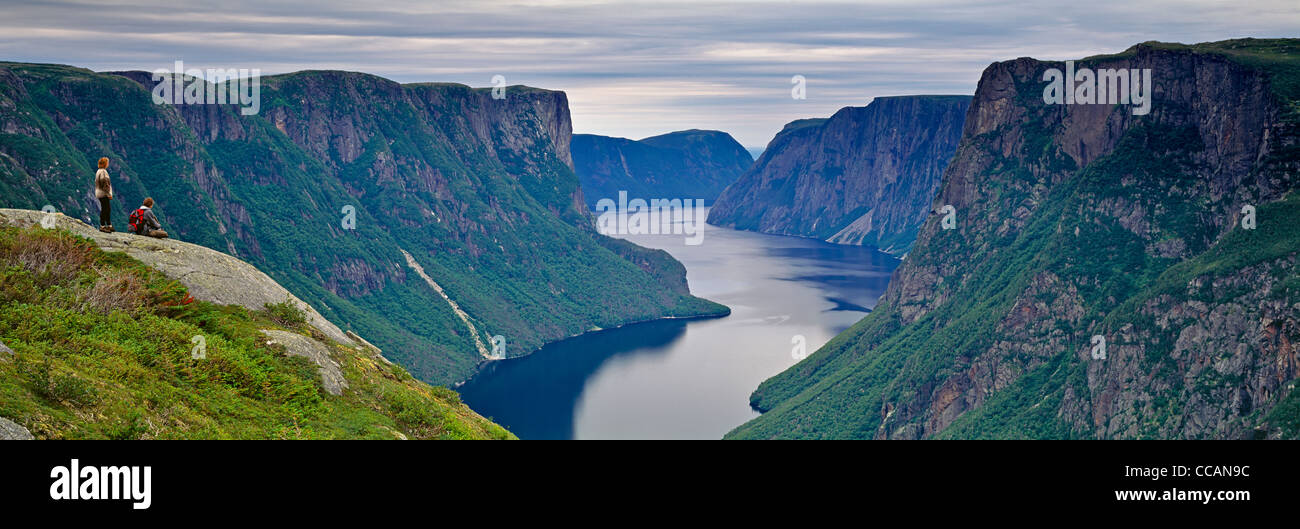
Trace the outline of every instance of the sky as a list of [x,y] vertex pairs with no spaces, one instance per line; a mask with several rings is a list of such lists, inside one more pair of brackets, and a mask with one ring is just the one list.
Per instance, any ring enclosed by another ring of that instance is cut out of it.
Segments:
[[[317,68],[362,71],[402,82],[452,82],[491,87],[494,75],[509,83],[566,91],[576,132],[636,138],[691,128],[724,130],[747,147],[763,147],[789,120],[829,116],[841,107],[866,105],[876,96],[919,94],[973,94],[981,71],[993,62],[1021,57],[1062,60],[1122,51],[1135,43],[1152,40],[1192,43],[1243,37],[1300,37],[1300,4],[1297,0],[1203,1],[1100,0],[1060,2],[950,1],[698,1],[606,2],[566,0],[491,2],[325,0],[278,2],[267,0],[216,0],[185,6],[178,0],[121,2],[0,0],[0,61],[64,63],[100,71],[169,68],[179,59],[189,68],[259,68],[264,75]],[[806,99],[792,98],[792,76],[805,78]]]

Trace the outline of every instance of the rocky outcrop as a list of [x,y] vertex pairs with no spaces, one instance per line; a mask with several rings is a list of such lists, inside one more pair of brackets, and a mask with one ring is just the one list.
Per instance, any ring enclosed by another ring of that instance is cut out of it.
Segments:
[[33,440],[34,438],[30,432],[22,426],[0,416],[0,440]]
[[360,350],[368,351],[372,358],[376,359],[386,364],[392,364],[392,362],[383,356],[381,349],[351,331],[345,331],[345,335],[355,343],[359,344],[356,348]]
[[871,245],[899,255],[906,253],[928,213],[943,170],[957,146],[970,102],[970,96],[904,96],[876,98],[866,107],[845,107],[828,119],[798,120],[787,125],[772,141],[751,169],[722,193],[709,215],[709,223],[744,230],[817,238],[840,244]]
[[[1300,371],[1300,349],[1294,340],[1300,335],[1300,303],[1276,294],[1286,277],[1298,278],[1295,253],[1219,276],[1196,278],[1174,291],[1145,299],[1133,310],[1141,319],[1107,331],[1115,345],[1106,362],[1090,366],[1088,376],[1092,395],[1067,394],[1061,403],[1062,419],[1081,428],[1095,428],[1099,437],[1116,438],[1156,437],[1160,438],[1281,437],[1284,431],[1263,418],[1285,397],[1293,394]],[[1164,397],[1182,405],[1180,410],[1162,409]],[[1172,415],[1177,419],[1147,424],[1148,418]],[[1169,369],[1178,376],[1160,376],[1159,369]],[[1162,355],[1154,370],[1150,362],[1155,354]],[[1124,380],[1143,380],[1142,384],[1123,384]],[[1257,412],[1262,419],[1247,419]]]
[[[77,439],[328,439],[332,438],[509,439],[514,436],[466,407],[453,391],[418,381],[353,332],[304,325],[299,316],[275,308],[257,313],[214,303],[249,302],[237,289],[284,292],[243,263],[195,245],[120,234],[102,234],[56,213],[0,210],[0,269],[5,269],[6,288],[0,289],[0,332],[17,351],[0,355],[0,407],[8,419],[0,419],[0,438]],[[227,283],[226,288],[209,288],[212,281]],[[192,293],[212,303],[193,303]],[[337,343],[325,334],[346,337]],[[298,308],[315,315],[310,306]]]
[[571,146],[575,170],[579,177],[589,207],[593,207],[598,200],[605,198],[617,201],[621,190],[627,192],[629,199],[701,199],[711,202],[754,163],[750,154],[726,132],[688,129],[638,140],[583,134],[573,135]]
[[958,147],[930,210],[951,206],[957,223],[945,230],[938,214],[927,219],[907,260],[896,271],[876,311],[814,355],[760,387],[751,402],[768,413],[733,432],[736,437],[871,437],[884,439],[929,437],[1296,438],[1300,396],[1293,392],[1300,369],[1300,279],[1295,264],[1300,251],[1300,195],[1300,125],[1292,76],[1300,40],[1242,40],[1192,45],[1145,43],[1119,54],[1078,60],[1073,66],[1098,71],[1152,71],[1153,98],[1149,115],[1122,104],[1049,104],[1044,100],[1045,71],[1067,65],[1025,58],[993,64],[983,74]]
[[57,213],[51,214],[28,210],[0,209],[0,224],[22,227],[39,226],[45,218],[53,219],[49,227],[68,231],[93,240],[101,249],[111,252],[122,252],[158,270],[184,284],[195,299],[225,305],[239,305],[252,310],[263,310],[267,304],[283,303],[288,300],[298,305],[306,313],[307,323],[334,341],[348,345],[353,343],[340,328],[327,320],[311,306],[295,296],[264,273],[246,262],[214,250],[193,244],[170,239],[158,239],[121,232],[103,233],[78,220]]
[[308,359],[318,366],[324,390],[331,395],[342,395],[343,390],[348,389],[348,383],[341,370],[339,363],[332,358],[328,347],[312,338],[291,332],[271,329],[265,329],[260,331],[268,337],[271,342],[284,346],[288,355],[303,357]]
[[514,354],[526,354],[550,342],[596,327],[717,311],[717,306],[689,295],[681,265],[667,255],[597,235],[572,166],[570,117],[565,93],[511,85],[499,99],[490,90],[447,83],[402,84],[358,72],[308,71],[261,78],[259,114],[243,115],[239,106],[212,104],[156,105],[150,96],[155,83],[148,72],[97,73],[65,66],[0,63],[0,129],[15,135],[0,143],[0,207],[40,210],[47,205],[71,217],[94,223],[99,209],[88,185],[94,159],[108,155],[115,192],[112,217],[121,230],[130,210],[148,195],[156,199],[155,211],[174,238],[233,255],[257,267],[333,322],[350,325],[422,380],[449,385],[472,376],[483,363],[479,346],[457,313],[406,262],[403,249],[484,333],[507,336]]

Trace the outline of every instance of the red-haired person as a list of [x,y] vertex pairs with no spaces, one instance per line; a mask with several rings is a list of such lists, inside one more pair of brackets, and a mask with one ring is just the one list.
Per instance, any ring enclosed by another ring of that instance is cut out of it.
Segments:
[[103,157],[98,160],[98,169],[95,175],[95,196],[99,203],[101,209],[100,214],[100,231],[107,233],[112,233],[114,229],[111,222],[111,208],[110,204],[113,197],[113,192],[110,178],[107,169],[109,162],[109,158]]
[[158,219],[151,209],[154,205],[154,200],[150,197],[144,199],[143,205],[132,213],[130,217],[130,222],[132,230],[137,234],[162,239],[168,238],[168,233],[162,230]]

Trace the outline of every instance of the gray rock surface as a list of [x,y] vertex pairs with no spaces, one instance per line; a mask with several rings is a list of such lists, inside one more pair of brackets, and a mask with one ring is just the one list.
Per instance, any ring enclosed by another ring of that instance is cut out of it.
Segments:
[[24,427],[7,419],[0,417],[0,440],[33,440],[34,438],[30,432]]
[[[1293,159],[1281,154],[1300,143],[1295,127],[1284,119],[1293,100],[1281,100],[1254,58],[1237,54],[1260,43],[1236,41],[1194,50],[1163,44],[1143,44],[1117,55],[1091,58],[1090,69],[1155,72],[1152,113],[1140,117],[1124,105],[1045,105],[1041,97],[1044,70],[1066,65],[1025,58],[996,63],[984,70],[963,135],[930,209],[951,205],[960,213],[957,232],[944,231],[938,215],[925,222],[910,256],[895,271],[877,309],[856,331],[839,337],[854,344],[830,347],[762,385],[750,402],[767,413],[737,430],[742,438],[861,436],[874,429],[876,438],[957,437],[1056,437],[1068,435],[1105,438],[1241,438],[1294,436],[1285,407],[1276,419],[1269,416],[1293,394],[1300,368],[1300,307],[1286,282],[1297,277],[1297,248],[1282,234],[1294,229],[1290,213],[1278,213],[1287,227],[1255,239],[1236,232],[1242,204],[1265,205],[1300,187]],[[1097,287],[1119,278],[1161,277],[1147,286],[1138,282],[1105,293]],[[1092,357],[1092,336],[1107,339],[1106,356]],[[986,295],[1009,301],[979,306],[966,301]],[[957,335],[981,337],[953,351]],[[1060,245],[1020,246],[1025,241],[1055,240]],[[1171,268],[1168,260],[1181,260],[1188,268]]]
[[356,349],[368,351],[371,356],[387,364],[392,365],[393,363],[385,357],[383,355],[381,349],[375,346],[363,338],[349,330],[344,332],[353,342],[360,345],[355,346]]
[[2,342],[0,342],[0,361],[5,360],[13,355],[14,355],[14,351]]
[[348,383],[341,371],[340,365],[332,358],[328,347],[317,340],[298,334],[286,331],[265,329],[260,331],[273,342],[284,346],[290,355],[308,358],[318,366],[324,389],[332,395],[341,395],[343,390],[348,387]]
[[[106,234],[78,220],[56,213],[54,217],[54,226],[94,240],[102,250],[112,252],[122,252],[176,279],[186,286],[196,299],[214,303],[239,305],[252,310],[262,310],[266,304],[282,303],[289,298],[305,311],[308,323],[333,340],[348,345],[354,344],[340,328],[327,320],[312,307],[295,296],[257,268],[235,257],[201,246],[171,239],[157,239],[121,232]],[[0,225],[13,225],[23,227],[39,225],[45,214],[39,211],[12,209],[0,209]]]
[[807,119],[790,122],[772,141],[757,161],[719,196],[708,216],[709,224],[760,232],[816,238],[839,244],[875,246],[895,255],[906,254],[928,214],[943,171],[957,147],[971,96],[880,96],[864,107],[845,107],[827,119]]

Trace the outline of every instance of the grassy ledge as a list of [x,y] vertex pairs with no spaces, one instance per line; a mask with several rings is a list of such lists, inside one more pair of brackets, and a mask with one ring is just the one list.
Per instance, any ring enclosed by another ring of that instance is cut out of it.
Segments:
[[[370,352],[333,343],[304,324],[294,307],[270,306],[262,312],[192,300],[184,286],[124,254],[103,252],[90,241],[65,231],[0,227],[0,338],[14,353],[0,353],[0,415],[26,427],[39,439],[513,439],[514,435],[464,406],[454,391],[415,380],[408,372]],[[349,385],[338,397],[323,390],[316,365],[267,340],[261,329],[279,329],[310,336],[326,345]],[[206,358],[194,358],[195,336],[203,336]]]

